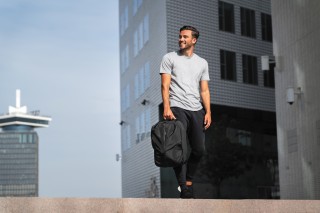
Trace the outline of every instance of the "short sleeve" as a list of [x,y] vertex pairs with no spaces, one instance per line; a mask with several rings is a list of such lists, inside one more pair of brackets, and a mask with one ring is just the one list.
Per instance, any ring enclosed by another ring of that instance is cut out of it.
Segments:
[[167,54],[163,57],[160,67],[160,74],[164,73],[169,74],[171,74],[172,70],[172,61],[170,59],[169,55]]
[[209,81],[210,79],[209,75],[209,71],[208,64],[206,60],[204,60],[204,67],[200,81],[201,79],[201,81],[204,80]]

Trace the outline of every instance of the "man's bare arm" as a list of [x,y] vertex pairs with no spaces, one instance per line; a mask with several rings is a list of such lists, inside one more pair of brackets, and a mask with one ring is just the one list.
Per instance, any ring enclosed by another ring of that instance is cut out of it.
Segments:
[[171,76],[172,75],[163,73],[162,75],[161,73],[161,88],[164,111],[163,113],[163,117],[166,121],[166,119],[170,120],[175,119],[175,117],[172,112],[170,106],[169,95],[169,91],[171,79]]
[[211,124],[211,117],[210,100],[210,93],[209,88],[208,81],[200,81],[200,92],[202,100],[205,109],[206,115],[205,113],[204,121],[205,129],[209,128],[209,127]]

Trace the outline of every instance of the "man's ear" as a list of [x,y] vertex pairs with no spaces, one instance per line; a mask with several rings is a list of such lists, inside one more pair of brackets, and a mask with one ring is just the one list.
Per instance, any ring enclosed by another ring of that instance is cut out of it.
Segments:
[[196,44],[197,40],[196,38],[192,38],[192,43],[195,44]]

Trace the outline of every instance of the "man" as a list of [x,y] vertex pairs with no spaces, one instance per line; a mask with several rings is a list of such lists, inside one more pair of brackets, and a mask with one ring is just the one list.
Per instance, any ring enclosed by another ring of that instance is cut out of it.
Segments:
[[180,50],[166,54],[163,58],[160,66],[161,82],[161,87],[164,110],[163,117],[166,120],[178,119],[183,123],[186,129],[189,142],[191,149],[191,154],[186,164],[174,168],[177,180],[181,190],[180,198],[193,198],[192,180],[201,158],[205,151],[205,135],[204,130],[208,129],[211,123],[210,98],[209,85],[208,87],[209,76],[208,65],[207,61],[194,53],[194,49],[198,39],[199,33],[196,28],[189,26],[184,26],[180,29],[179,42]]

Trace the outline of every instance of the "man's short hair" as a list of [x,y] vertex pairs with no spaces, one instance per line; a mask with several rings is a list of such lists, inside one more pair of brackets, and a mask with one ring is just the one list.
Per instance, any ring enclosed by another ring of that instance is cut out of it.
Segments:
[[180,32],[184,30],[191,30],[192,32],[192,36],[197,39],[198,39],[199,35],[200,35],[198,30],[194,27],[190,26],[184,26],[180,28]]

